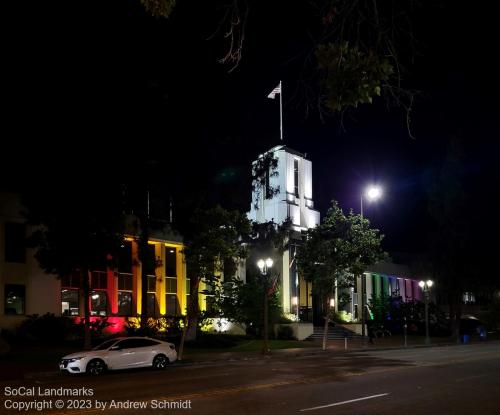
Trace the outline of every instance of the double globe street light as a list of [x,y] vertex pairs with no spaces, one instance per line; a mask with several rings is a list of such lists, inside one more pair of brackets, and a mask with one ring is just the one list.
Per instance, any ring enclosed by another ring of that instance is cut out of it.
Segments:
[[268,282],[268,273],[269,269],[273,266],[273,261],[270,257],[265,260],[260,258],[257,262],[257,265],[263,277],[264,297],[264,319],[263,348],[262,353],[266,354],[270,352],[268,341],[268,294],[269,296],[268,289],[269,291]]
[[425,312],[425,325],[426,333],[425,344],[428,345],[430,344],[429,329],[429,325],[428,306],[430,294],[430,289],[433,285],[433,281],[429,279],[429,280],[425,281],[421,281],[420,280],[419,285],[423,291],[424,296]]

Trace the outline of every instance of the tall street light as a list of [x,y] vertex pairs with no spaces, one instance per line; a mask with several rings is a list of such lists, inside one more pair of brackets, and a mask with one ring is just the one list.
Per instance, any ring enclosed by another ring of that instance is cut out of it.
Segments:
[[430,344],[429,329],[428,302],[429,304],[430,289],[433,285],[433,281],[429,279],[430,280],[424,281],[420,281],[418,285],[422,288],[424,296],[425,312],[425,323],[426,333],[425,344],[428,345]]
[[363,217],[363,198],[367,198],[365,199],[370,202],[375,201],[381,198],[382,196],[382,190],[380,186],[370,185],[372,186],[369,186],[361,193],[360,198],[360,207],[361,217]]
[[[363,205],[363,198],[370,202],[375,201],[381,198],[383,193],[381,187],[374,185],[370,185],[363,190],[360,195],[360,214],[362,218],[364,218]],[[364,340],[366,331],[365,329],[366,321],[365,323],[366,318],[365,301],[366,282],[364,272],[361,276],[361,309],[362,331],[362,336]]]
[[268,341],[268,294],[269,296],[268,289],[269,291],[268,282],[268,271],[273,265],[273,261],[270,257],[265,260],[260,258],[257,262],[257,265],[263,277],[264,297],[264,323],[263,348],[262,353],[266,354],[270,352]]

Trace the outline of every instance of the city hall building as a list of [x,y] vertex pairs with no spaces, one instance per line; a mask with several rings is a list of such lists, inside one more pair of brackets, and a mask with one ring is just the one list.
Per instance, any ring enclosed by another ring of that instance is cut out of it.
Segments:
[[[90,277],[90,298],[85,300],[81,287],[80,275],[73,275],[62,278],[46,274],[39,266],[34,256],[36,250],[26,247],[25,240],[30,231],[20,213],[22,208],[18,194],[0,192],[0,329],[15,329],[27,315],[52,313],[77,318],[83,317],[85,301],[89,301],[91,318],[106,317],[112,325],[110,331],[121,332],[127,319],[141,315],[142,293],[142,265],[138,259],[138,246],[132,235],[124,240],[121,249],[118,269],[104,269],[92,270]],[[289,246],[281,256],[275,258],[273,269],[279,276],[280,300],[284,314],[292,320],[312,323],[314,315],[324,315],[315,303],[311,283],[307,283],[298,273],[295,255],[302,239],[301,233],[320,224],[320,212],[314,208],[312,172],[312,163],[305,155],[281,144],[267,151],[277,160],[276,175],[268,174],[268,180],[263,186],[271,186],[276,192],[255,186],[248,218],[258,223],[273,221],[278,225],[289,219],[291,228]],[[186,265],[184,260],[182,236],[168,230],[163,232],[151,232],[149,247],[156,260],[155,268],[145,270],[147,275],[147,295],[148,313],[151,317],[178,316],[185,314],[190,294],[190,285],[186,275]],[[417,281],[411,278],[407,267],[390,264],[378,264],[364,274],[366,279],[365,304],[374,296],[384,294],[400,297],[405,301],[420,300],[422,293]],[[361,278],[358,277],[353,287],[347,291],[350,301],[342,307],[351,322],[361,320]],[[210,309],[211,297],[199,292],[199,302],[201,310]],[[257,265],[242,261],[238,277],[245,281],[245,268]],[[230,324],[218,322],[218,331],[231,328]],[[202,284],[200,292],[207,288]]]

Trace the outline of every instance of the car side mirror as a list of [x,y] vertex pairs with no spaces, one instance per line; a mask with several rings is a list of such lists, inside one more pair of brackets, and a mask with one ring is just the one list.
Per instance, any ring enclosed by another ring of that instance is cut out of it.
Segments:
[[122,350],[120,346],[112,346],[110,349],[110,351],[120,351]]

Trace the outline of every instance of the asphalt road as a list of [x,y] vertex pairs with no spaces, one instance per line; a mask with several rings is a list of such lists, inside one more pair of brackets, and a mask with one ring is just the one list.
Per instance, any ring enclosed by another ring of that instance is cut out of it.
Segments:
[[[0,384],[1,414],[27,413],[76,414],[93,414],[105,411],[120,414],[149,414],[178,413],[201,414],[318,414],[359,415],[398,414],[454,414],[500,415],[500,342],[491,342],[483,344],[350,353],[330,352],[297,356],[276,356],[239,361],[219,362],[213,364],[173,365],[162,372],[147,370],[108,373],[100,378],[59,376]],[[43,393],[60,393],[61,390],[79,391],[80,396],[44,396]],[[16,391],[25,391],[34,387],[34,396],[11,396]],[[63,409],[55,409],[57,399],[59,404]],[[171,409],[177,406],[185,409]]]

